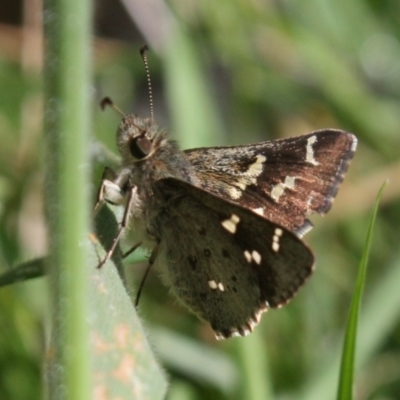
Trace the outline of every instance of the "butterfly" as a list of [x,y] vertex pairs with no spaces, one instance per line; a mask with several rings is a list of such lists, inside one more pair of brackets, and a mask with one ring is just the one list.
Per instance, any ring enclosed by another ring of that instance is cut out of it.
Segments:
[[159,128],[154,118],[144,118],[124,114],[106,97],[101,105],[110,105],[123,116],[117,132],[117,145],[121,158],[120,166],[115,171],[106,167],[99,190],[96,208],[105,202],[124,207],[124,213],[118,234],[100,267],[111,257],[121,237],[127,229],[133,228],[133,249],[142,246],[150,252],[149,264],[158,269],[164,282],[179,301],[203,320],[209,322],[218,339],[248,335],[259,322],[262,312],[285,305],[295,294],[312,272],[314,267],[314,255],[301,237],[313,227],[307,217],[312,213],[324,214],[328,212],[357,146],[357,137],[344,131],[331,129],[317,131],[301,136],[238,146],[199,148],[181,151],[165,130]]

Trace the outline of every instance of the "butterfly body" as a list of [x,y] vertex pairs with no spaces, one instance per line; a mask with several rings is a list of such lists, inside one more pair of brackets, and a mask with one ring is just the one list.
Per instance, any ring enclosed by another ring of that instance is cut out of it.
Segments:
[[129,227],[133,228],[135,240],[151,252],[150,259],[161,273],[164,282],[184,305],[204,320],[210,323],[218,338],[247,335],[259,321],[262,311],[281,306],[289,301],[313,270],[314,258],[310,248],[299,238],[312,227],[306,216],[315,212],[322,214],[328,211],[356,147],[356,137],[343,131],[325,130],[298,137],[234,147],[204,148],[180,151],[176,143],[170,140],[165,132],[159,129],[153,119],[143,119],[130,115],[123,118],[117,133],[117,145],[122,157],[121,165],[115,172],[106,168],[99,194],[99,203],[104,201],[125,207],[125,211],[120,233]]

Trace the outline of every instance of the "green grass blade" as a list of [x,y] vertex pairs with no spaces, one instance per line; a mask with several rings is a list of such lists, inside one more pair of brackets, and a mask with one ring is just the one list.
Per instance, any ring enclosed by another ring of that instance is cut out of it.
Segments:
[[354,382],[354,370],[357,332],[358,322],[362,298],[365,284],[368,260],[371,246],[373,230],[379,204],[382,194],[387,182],[385,182],[382,186],[378,194],[369,223],[364,249],[361,260],[355,289],[352,300],[346,329],[341,362],[337,400],[349,400],[353,398],[352,394]]
[[265,400],[272,399],[272,384],[270,380],[271,376],[268,364],[268,360],[266,356],[260,357],[260,349],[262,348],[264,339],[261,329],[257,330],[243,340],[236,340],[234,344],[240,366],[238,367],[242,370],[243,378],[241,388],[240,398],[251,400],[256,400],[261,399]]
[[47,273],[45,268],[46,262],[45,258],[38,258],[20,264],[10,269],[4,273],[0,275],[0,288],[8,285],[16,283],[43,276]]
[[223,127],[214,103],[213,91],[209,86],[200,62],[196,53],[196,47],[192,40],[177,25],[164,59],[165,69],[166,93],[168,97],[168,102],[171,112],[174,135],[178,140],[183,149],[221,143]]

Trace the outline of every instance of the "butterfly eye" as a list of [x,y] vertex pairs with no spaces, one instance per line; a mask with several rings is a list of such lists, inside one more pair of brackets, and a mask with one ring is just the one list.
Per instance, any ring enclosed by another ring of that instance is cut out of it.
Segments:
[[145,137],[139,137],[132,140],[131,141],[129,147],[131,153],[133,157],[139,160],[144,158],[150,153],[152,145],[151,141]]

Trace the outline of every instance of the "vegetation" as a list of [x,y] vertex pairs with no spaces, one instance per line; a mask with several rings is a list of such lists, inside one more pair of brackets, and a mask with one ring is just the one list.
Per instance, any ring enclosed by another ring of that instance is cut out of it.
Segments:
[[[267,313],[251,336],[216,343],[210,328],[180,307],[160,282],[155,271],[150,273],[140,302],[139,315],[155,354],[169,377],[171,399],[333,399],[337,394],[340,361],[346,324],[373,204],[383,181],[390,179],[382,198],[375,227],[359,324],[356,352],[355,387],[356,399],[380,400],[397,399],[400,388],[400,290],[400,201],[400,111],[400,3],[392,1],[312,1],[306,2],[218,1],[177,1],[159,2],[157,13],[144,2],[128,2],[133,9],[122,9],[118,3],[95,2],[95,34],[92,41],[91,136],[87,161],[94,169],[89,186],[93,202],[103,167],[113,162],[105,148],[115,153],[115,131],[120,117],[109,110],[102,112],[97,105],[102,97],[109,96],[123,111],[149,116],[147,83],[139,52],[140,45],[148,43],[156,118],[184,148],[225,144],[239,144],[301,134],[327,127],[341,128],[357,135],[360,145],[331,212],[325,218],[313,217],[315,228],[305,238],[317,255],[317,271],[291,303],[283,309]],[[28,10],[22,25],[0,24],[0,274],[25,261],[43,257],[48,251],[44,212],[45,171],[49,169],[44,130],[44,87],[41,71],[41,22],[35,20],[40,10]],[[44,396],[43,365],[51,365],[54,334],[52,287],[48,278],[39,278],[0,288],[0,399],[36,399]],[[121,318],[137,320],[112,265],[95,272],[95,252],[88,266],[88,306],[83,307],[85,321],[106,321],[110,315],[109,305],[121,304]],[[135,292],[145,269],[145,255],[138,252],[124,264],[129,295]],[[109,283],[110,299],[96,297],[95,278]]]

